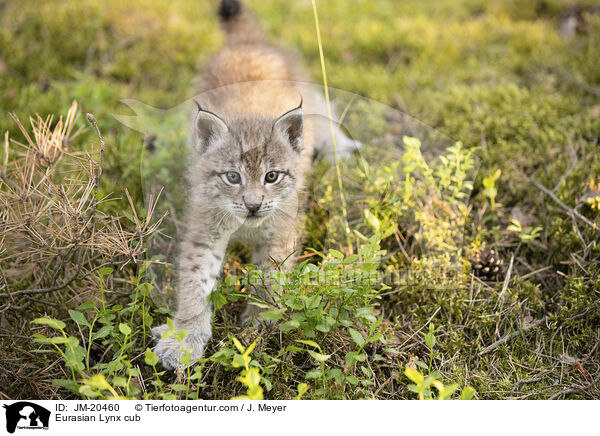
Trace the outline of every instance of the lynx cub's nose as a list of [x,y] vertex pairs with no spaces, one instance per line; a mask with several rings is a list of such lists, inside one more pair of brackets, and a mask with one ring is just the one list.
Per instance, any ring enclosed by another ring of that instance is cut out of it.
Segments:
[[243,200],[245,205],[249,212],[249,215],[254,215],[260,208],[262,204],[262,197],[261,199],[255,198],[250,198],[252,197],[246,198],[244,196]]

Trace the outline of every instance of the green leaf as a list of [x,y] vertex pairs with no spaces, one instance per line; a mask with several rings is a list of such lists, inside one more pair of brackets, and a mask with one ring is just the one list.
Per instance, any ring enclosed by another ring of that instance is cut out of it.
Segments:
[[327,333],[331,330],[331,326],[329,323],[325,322],[321,322],[315,327],[316,329],[317,330],[326,333]]
[[330,249],[329,252],[333,257],[338,259],[342,259],[344,258],[344,254],[339,251],[334,249]]
[[90,301],[87,301],[81,304],[76,307],[79,311],[94,311],[96,308],[96,306],[94,302]]
[[285,332],[290,331],[299,327],[299,322],[294,320],[290,320],[290,321],[284,323],[279,326],[279,328],[280,330]]
[[92,334],[92,340],[99,339],[103,338],[109,335],[112,331],[113,327],[111,326],[104,326],[96,332]]
[[112,382],[113,386],[123,387],[123,388],[127,387],[127,378],[125,377],[120,376],[116,376],[112,378]]
[[106,365],[106,367],[110,373],[116,372],[121,370],[123,367],[123,362],[122,362],[119,360],[113,360]]
[[263,383],[265,387],[268,392],[272,390],[272,385],[271,381],[267,378],[263,376],[261,379],[261,383]]
[[419,139],[414,137],[404,136],[402,137],[404,144],[408,147],[420,148],[421,147],[421,143]]
[[[458,388],[458,384],[454,383],[451,384],[447,386],[445,386],[440,382],[436,382],[440,384],[441,384],[442,390],[438,389],[439,391],[439,399],[446,400],[446,399],[450,399],[452,395]],[[434,384],[435,385],[437,389],[439,385]]]
[[328,371],[327,376],[328,380],[333,378],[337,383],[341,385],[342,384],[344,379],[344,375],[341,370],[342,369],[337,368],[333,368]]
[[426,371],[430,370],[429,369],[428,365],[425,363],[419,360],[417,360],[413,363],[415,363],[417,367],[418,366]]
[[304,395],[308,390],[308,385],[305,383],[299,383],[297,387],[298,391],[298,394],[296,398],[298,400],[300,400],[303,394]]
[[322,375],[321,370],[319,369],[314,369],[309,371],[308,371],[305,376],[306,379],[316,379],[321,377]]
[[[383,334],[380,332],[376,332],[368,341],[368,342],[373,343],[379,341],[383,339]],[[385,343],[385,341],[381,341],[384,343]]]
[[368,209],[365,209],[364,212],[365,217],[369,225],[375,229],[375,231],[379,230],[380,226],[380,223],[376,216],[371,213]]
[[262,303],[254,301],[252,301],[248,303],[248,304],[264,309],[272,309],[270,308],[272,307],[267,304]]
[[307,350],[310,355],[316,360],[321,363],[326,361],[327,360],[332,356],[330,355],[325,355],[321,353],[316,352],[312,350]]
[[71,391],[76,394],[79,393],[79,387],[80,387],[77,383],[72,380],[58,379],[53,379],[52,382],[52,386],[56,386],[65,388]]
[[103,267],[98,270],[98,271],[101,277],[103,277],[109,275],[113,273],[113,268],[109,267]]
[[240,354],[236,354],[233,358],[231,365],[235,368],[244,368],[246,365],[246,361],[249,359],[244,358],[244,355]]
[[56,319],[50,318],[37,318],[31,321],[33,324],[47,325],[52,328],[58,329],[59,330],[63,330],[66,326],[66,324],[62,321]]
[[416,384],[418,385],[424,381],[424,376],[419,372],[407,366],[405,370],[405,375],[412,381]]
[[259,385],[261,377],[260,376],[259,369],[257,368],[250,368],[247,372],[246,377],[247,375],[248,385],[251,386],[255,386]]
[[88,398],[95,398],[99,396],[101,394],[93,390],[90,386],[84,385],[79,387],[79,389],[78,393]]
[[146,261],[142,263],[139,269],[138,275],[141,276],[147,270],[151,263]]
[[290,297],[292,298],[287,298],[284,303],[284,304],[292,309],[298,310],[302,310],[304,307],[300,301],[295,297]]
[[223,293],[216,290],[211,293],[209,297],[210,301],[212,301],[214,306],[214,310],[217,311],[227,304],[227,299],[223,294]]
[[119,326],[119,331],[123,334],[127,336],[131,334],[132,330],[131,329],[128,325],[124,323],[120,323]]
[[345,360],[348,365],[352,365],[356,362],[358,361],[363,362],[366,360],[366,355],[363,353],[359,353],[355,351],[350,351],[352,352],[348,352],[345,356]]
[[360,347],[364,346],[365,342],[365,340],[363,337],[357,330],[350,328],[348,330],[354,342]]
[[103,374],[97,374],[88,379],[83,380],[83,383],[88,386],[92,387],[98,390],[110,390],[111,386],[110,385],[106,380]]
[[187,390],[187,386],[183,384],[170,384],[169,386],[173,391],[180,392],[185,391]]
[[[174,333],[173,335],[175,338],[176,339],[180,341],[183,341],[188,334],[190,332],[186,329],[181,329]],[[169,333],[168,331],[167,333]]]
[[228,348],[222,348],[211,356],[210,355],[210,360],[222,364],[222,365],[227,366],[233,357],[234,353],[235,353],[232,349]]
[[471,387],[468,386],[464,388],[460,396],[460,400],[469,400],[473,399],[474,395],[476,391]]
[[363,351],[362,353],[357,353],[355,357],[356,361],[362,362],[366,361],[366,356]]
[[78,371],[82,371],[84,368],[83,360],[85,356],[85,350],[79,345],[79,341],[73,337],[69,337],[67,341],[71,344],[65,348],[66,365]]
[[185,366],[189,366],[191,362],[191,349],[183,349],[181,355],[179,356],[178,363],[179,363]]
[[296,342],[311,346],[319,350],[321,350],[320,346],[314,341],[310,340],[296,340]]
[[244,353],[245,356],[247,356],[253,351],[256,346],[258,342],[258,338],[257,338],[250,344]]
[[245,349],[242,345],[238,339],[233,336],[231,338],[235,346],[240,353],[242,353],[246,350]]
[[156,366],[159,360],[159,358],[150,348],[146,348],[145,355],[145,363],[151,366]]
[[346,265],[350,264],[356,261],[359,257],[357,254],[354,254],[349,256],[344,259],[343,264]]
[[306,326],[302,331],[304,336],[311,338],[314,338],[315,336],[315,332],[313,328]]
[[69,309],[68,312],[70,316],[77,324],[89,327],[91,327],[91,326],[85,317],[81,312],[75,310]]
[[152,290],[153,289],[153,285],[151,283],[147,283],[147,282],[140,285],[140,292],[142,296],[148,296]]
[[282,319],[283,317],[281,313],[279,311],[275,310],[271,310],[271,311],[260,312],[259,315],[263,318],[272,321],[277,321]]
[[346,377],[346,381],[353,385],[357,385],[359,381],[357,377],[352,375],[350,375]]

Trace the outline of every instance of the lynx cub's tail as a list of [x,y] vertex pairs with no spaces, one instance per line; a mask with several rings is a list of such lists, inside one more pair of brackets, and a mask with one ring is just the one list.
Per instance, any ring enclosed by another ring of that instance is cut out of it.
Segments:
[[[244,46],[243,54],[238,55],[238,60],[243,60],[245,65],[244,73],[236,72],[235,77],[239,81],[262,80],[285,80],[298,81],[294,86],[306,101],[305,109],[313,131],[314,150],[327,159],[333,160],[334,155],[326,102],[319,85],[305,82],[306,76],[303,71],[297,71],[293,65],[297,62],[288,54],[277,50],[265,41],[264,36],[257,23],[244,5],[239,0],[221,0],[218,12],[222,28],[225,34],[227,46],[235,50],[235,47]],[[361,143],[346,136],[337,124],[337,117],[334,110],[332,114],[334,125],[334,132],[338,157],[345,158],[361,147]],[[286,63],[275,69],[269,62],[273,63],[274,59],[284,60]],[[261,57],[256,59],[251,53],[259,47],[263,48],[259,50]],[[220,85],[235,82],[231,76],[228,81],[221,79]],[[234,64],[234,69],[240,70],[240,62]],[[247,71],[251,68],[252,72]]]
[[219,7],[218,13],[223,30],[226,36],[226,43],[229,45],[264,42],[264,37],[257,23],[242,4],[237,0],[222,0]]

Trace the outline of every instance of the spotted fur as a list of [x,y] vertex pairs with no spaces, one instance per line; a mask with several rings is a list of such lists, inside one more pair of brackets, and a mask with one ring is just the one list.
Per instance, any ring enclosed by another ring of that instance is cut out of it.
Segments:
[[[274,262],[288,268],[293,264],[298,253],[306,177],[310,174],[314,151],[325,143],[330,133],[304,114],[326,114],[323,97],[302,83],[306,79],[291,56],[266,42],[252,18],[237,0],[226,0],[221,3],[219,13],[226,36],[226,45],[209,63],[200,81],[200,93],[194,118],[189,174],[191,190],[185,233],[180,244],[180,256],[178,270],[178,305],[174,320],[175,329],[188,329],[185,346],[193,349],[193,358],[202,358],[204,348],[212,333],[212,308],[207,299],[218,279],[227,247],[231,241],[242,241],[253,248],[252,263],[269,270]],[[158,340],[155,350],[166,368],[176,368],[179,364],[181,346],[172,336],[160,337],[168,328],[163,325],[153,331]],[[338,144],[342,154],[356,148],[357,144],[337,130]],[[258,314],[249,306],[243,316],[243,322],[254,322]]]

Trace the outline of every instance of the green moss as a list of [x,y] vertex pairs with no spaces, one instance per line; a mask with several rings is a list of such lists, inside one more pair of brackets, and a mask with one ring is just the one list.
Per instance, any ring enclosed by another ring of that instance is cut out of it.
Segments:
[[[386,318],[385,334],[398,356],[374,369],[397,385],[392,398],[406,398],[405,382],[389,371],[415,358],[427,360],[427,351],[416,331],[434,316],[438,341],[434,366],[449,381],[473,385],[479,398],[547,398],[560,390],[554,383],[578,387],[573,398],[600,398],[600,392],[572,362],[578,361],[591,373],[599,362],[597,339],[600,276],[598,230],[578,220],[537,188],[528,177],[553,190],[559,199],[598,225],[599,211],[584,202],[584,195],[600,173],[598,94],[600,87],[600,18],[592,11],[593,1],[462,0],[424,1],[360,0],[318,2],[329,84],[380,102],[407,113],[475,152],[481,167],[469,202],[440,195],[434,213],[426,211],[425,190],[415,177],[406,196],[397,180],[391,182],[397,191],[385,191],[387,177],[401,166],[377,147],[365,147],[364,156],[368,162],[385,162],[377,180],[366,181],[357,173],[346,173],[349,194],[368,195],[351,203],[350,215],[358,230],[372,236],[373,229],[363,222],[363,209],[368,208],[385,224],[399,227],[381,242],[386,251],[384,267],[391,271],[411,272],[412,280],[382,291],[379,307]],[[129,113],[119,100],[130,97],[163,108],[173,107],[193,95],[192,80],[201,65],[222,43],[211,2],[181,0],[166,3],[150,1],[26,1],[3,4],[0,35],[0,127],[19,137],[7,111],[20,115],[63,113],[75,98],[83,111],[94,113],[107,144],[100,195],[122,195],[125,186],[140,209],[145,205],[141,177],[155,185],[180,185],[186,117],[175,115],[161,126],[154,153],[143,154],[143,136],[119,123],[112,115]],[[310,3],[248,0],[269,38],[298,50],[311,76],[319,83],[321,71]],[[321,251],[336,244],[330,211],[340,206],[329,166],[320,163],[314,182],[306,226],[306,246]],[[383,107],[360,98],[345,116],[356,137],[370,146],[387,137],[385,146],[398,146],[400,131]],[[507,265],[514,254],[513,268],[508,283],[483,283],[470,276],[468,257],[485,245],[495,246]],[[266,396],[292,397],[300,370],[290,359],[274,364],[275,346],[261,344],[260,364],[268,367],[273,390]],[[542,230],[535,242],[523,243],[507,227],[516,207]],[[214,387],[205,393],[223,399],[240,393],[229,382],[231,373],[216,364],[208,368]],[[584,9],[585,32],[568,39],[559,35],[560,18],[574,8]],[[494,213],[480,180],[500,169]],[[244,332],[223,312],[219,313],[215,338]],[[73,145],[79,151],[98,141],[81,116],[76,127],[83,131]],[[3,392],[16,397],[25,393],[51,397],[51,385],[38,391],[19,378],[21,384]],[[436,274],[439,267],[457,264],[464,274],[449,280]],[[109,213],[120,214],[128,207],[117,199],[101,206]],[[28,363],[34,369],[49,366],[42,355]],[[375,389],[358,385],[352,396],[366,396]],[[328,338],[327,346],[333,351],[344,339]],[[525,323],[544,319],[534,329],[521,331]],[[509,339],[487,352],[482,351],[508,335]],[[65,310],[33,305],[35,311]],[[183,195],[168,200],[181,207]],[[443,188],[450,190],[459,183],[454,179]],[[2,337],[2,350],[13,345]],[[465,236],[458,247],[456,234]],[[28,350],[27,342],[14,348]],[[226,307],[237,311],[236,301]]]

